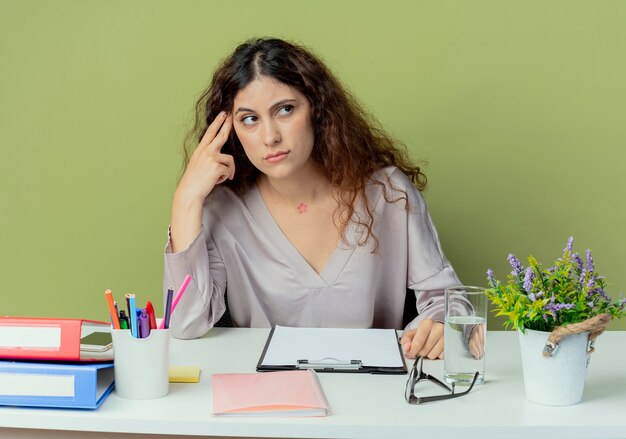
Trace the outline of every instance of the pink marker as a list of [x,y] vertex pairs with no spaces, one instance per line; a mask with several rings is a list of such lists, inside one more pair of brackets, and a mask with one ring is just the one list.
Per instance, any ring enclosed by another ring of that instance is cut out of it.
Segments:
[[192,276],[191,275],[187,275],[183,282],[172,303],[171,308],[171,312],[172,314],[176,307],[192,278]]

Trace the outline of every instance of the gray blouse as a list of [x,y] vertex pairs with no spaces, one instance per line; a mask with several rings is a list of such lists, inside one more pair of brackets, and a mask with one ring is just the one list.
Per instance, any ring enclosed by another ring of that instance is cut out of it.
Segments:
[[[366,189],[366,197],[373,209],[375,222],[372,228],[379,242],[375,252],[372,238],[363,246],[355,245],[363,235],[363,229],[352,222],[346,229],[347,243],[339,244],[321,272],[317,273],[285,236],[271,215],[256,186],[241,198],[225,186],[216,186],[203,205],[202,230],[189,247],[177,253],[172,253],[169,238],[165,251],[164,290],[169,286],[178,287],[189,273],[193,278],[172,316],[170,326],[174,337],[186,339],[200,337],[213,327],[225,311],[224,294],[227,288],[229,310],[235,327],[270,327],[275,325],[311,327],[401,328],[407,287],[415,291],[418,316],[406,328],[414,328],[424,317],[443,321],[443,291],[447,286],[461,284],[442,250],[437,234],[421,194],[398,168],[388,167],[375,173]],[[388,194],[383,197],[383,184]]]

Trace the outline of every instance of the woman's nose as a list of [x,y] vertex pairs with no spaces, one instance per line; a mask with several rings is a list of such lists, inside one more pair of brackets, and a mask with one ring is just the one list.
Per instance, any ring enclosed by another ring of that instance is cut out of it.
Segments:
[[266,146],[273,146],[279,143],[282,139],[278,128],[275,123],[271,122],[266,122],[263,127],[263,141]]

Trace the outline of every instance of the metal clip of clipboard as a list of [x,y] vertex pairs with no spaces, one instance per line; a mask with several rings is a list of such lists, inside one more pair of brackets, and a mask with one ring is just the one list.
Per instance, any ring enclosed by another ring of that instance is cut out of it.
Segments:
[[345,361],[332,357],[326,357],[319,360],[312,361],[306,360],[297,360],[296,367],[298,369],[321,369],[344,370],[356,370],[361,369],[362,365],[362,360],[353,360]]

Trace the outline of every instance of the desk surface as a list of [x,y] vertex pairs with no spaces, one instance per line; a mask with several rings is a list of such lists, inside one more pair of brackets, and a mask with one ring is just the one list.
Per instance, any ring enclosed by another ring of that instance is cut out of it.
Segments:
[[[608,438],[626,437],[626,370],[621,364],[626,338],[625,331],[606,332],[598,338],[591,361],[582,404],[566,407],[539,406],[525,400],[517,335],[512,332],[487,332],[486,383],[475,388],[470,395],[461,398],[419,406],[408,405],[403,398],[406,375],[320,374],[320,379],[331,408],[331,415],[324,418],[266,418],[228,419],[211,416],[210,373],[237,372],[253,372],[269,330],[217,328],[201,339],[185,341],[171,340],[171,365],[196,365],[202,368],[200,384],[171,384],[169,395],[158,400],[140,401],[125,400],[112,393],[97,411],[59,410],[0,407],[0,437],[23,428],[36,435],[37,429],[113,433],[147,433],[153,435],[235,436],[240,437],[371,438],[408,437],[450,438],[457,435],[466,438],[525,438],[531,437]],[[440,376],[443,365],[441,361],[426,362],[426,370]]]

